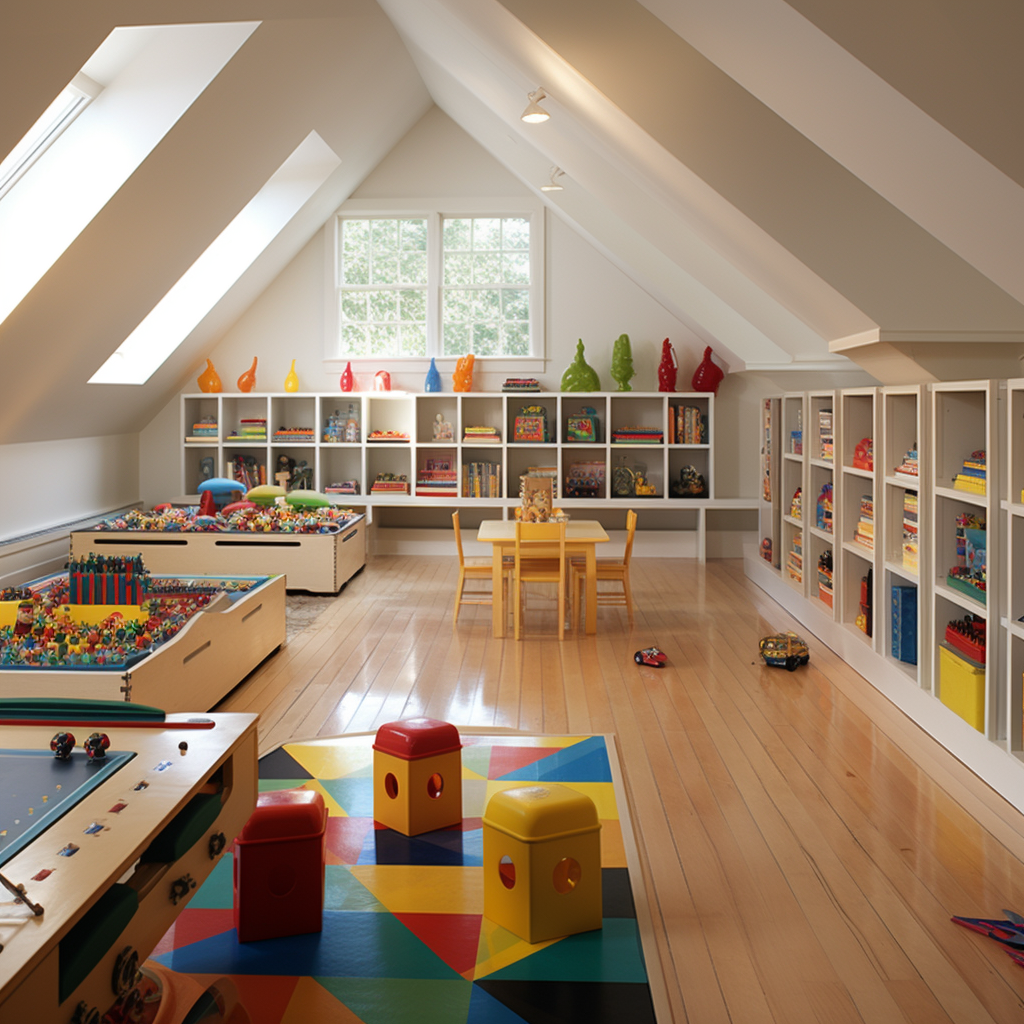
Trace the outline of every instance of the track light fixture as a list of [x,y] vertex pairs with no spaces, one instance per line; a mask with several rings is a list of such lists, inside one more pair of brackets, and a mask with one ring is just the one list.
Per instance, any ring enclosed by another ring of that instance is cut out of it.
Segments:
[[528,94],[529,103],[523,112],[521,118],[524,122],[531,123],[541,123],[549,119],[550,115],[539,104],[547,95],[545,91],[542,87],[538,87],[538,89]]
[[550,192],[563,190],[563,186],[557,182],[558,178],[564,175],[564,171],[556,166],[551,168],[549,183],[544,184],[540,186],[540,190],[546,192]]

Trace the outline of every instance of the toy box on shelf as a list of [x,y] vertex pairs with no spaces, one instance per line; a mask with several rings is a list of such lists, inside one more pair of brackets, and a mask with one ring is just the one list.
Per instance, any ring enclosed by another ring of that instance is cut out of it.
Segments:
[[565,439],[567,443],[595,443],[600,442],[600,423],[596,409],[585,405],[578,413],[568,415],[566,421],[566,435]]
[[524,406],[513,420],[513,442],[518,443],[528,442],[545,443],[550,440],[550,435],[547,416],[547,409],[543,406]]
[[817,500],[816,511],[816,522],[817,528],[829,533],[833,533],[833,484],[829,482],[822,487]]
[[606,469],[604,461],[587,461],[570,463],[565,477],[564,496],[568,498],[591,498],[604,497],[605,491],[605,479]]
[[917,588],[913,586],[892,585],[891,653],[892,657],[907,664],[917,665]]
[[407,495],[409,491],[408,479],[405,475],[384,472],[377,475],[371,487],[371,493],[376,495],[391,494]]
[[831,548],[825,548],[819,558],[817,567],[819,591],[819,597],[829,608],[833,607],[833,556]]
[[950,621],[945,628],[945,642],[963,655],[979,663],[984,664],[986,660],[986,620],[980,616],[967,613],[963,619]]
[[956,518],[956,564],[949,568],[946,579],[947,585],[984,604],[986,600],[987,581],[985,520],[973,514],[959,514]]
[[873,439],[870,437],[864,437],[855,447],[852,463],[854,468],[867,471],[873,471]]
[[940,689],[939,695],[941,702],[980,732],[984,731],[985,686],[985,665],[963,655],[943,641],[939,645]]

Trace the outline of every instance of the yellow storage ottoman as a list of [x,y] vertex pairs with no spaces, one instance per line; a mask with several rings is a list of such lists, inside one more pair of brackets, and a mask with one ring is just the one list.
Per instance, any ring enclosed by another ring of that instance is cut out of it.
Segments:
[[939,644],[940,669],[940,700],[948,707],[980,732],[984,732],[985,692],[985,666],[960,654],[944,643]]

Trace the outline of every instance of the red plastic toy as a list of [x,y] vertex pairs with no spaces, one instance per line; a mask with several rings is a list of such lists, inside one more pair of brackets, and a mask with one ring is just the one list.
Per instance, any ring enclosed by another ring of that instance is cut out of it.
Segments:
[[667,656],[655,646],[637,651],[634,655],[634,659],[637,664],[658,667],[663,667],[667,661]]

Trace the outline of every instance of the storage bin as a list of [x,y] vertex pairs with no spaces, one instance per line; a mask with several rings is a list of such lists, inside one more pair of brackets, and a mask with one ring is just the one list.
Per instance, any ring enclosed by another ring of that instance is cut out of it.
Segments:
[[940,668],[940,701],[980,732],[984,732],[985,692],[985,666],[964,657],[942,642],[939,646]]

